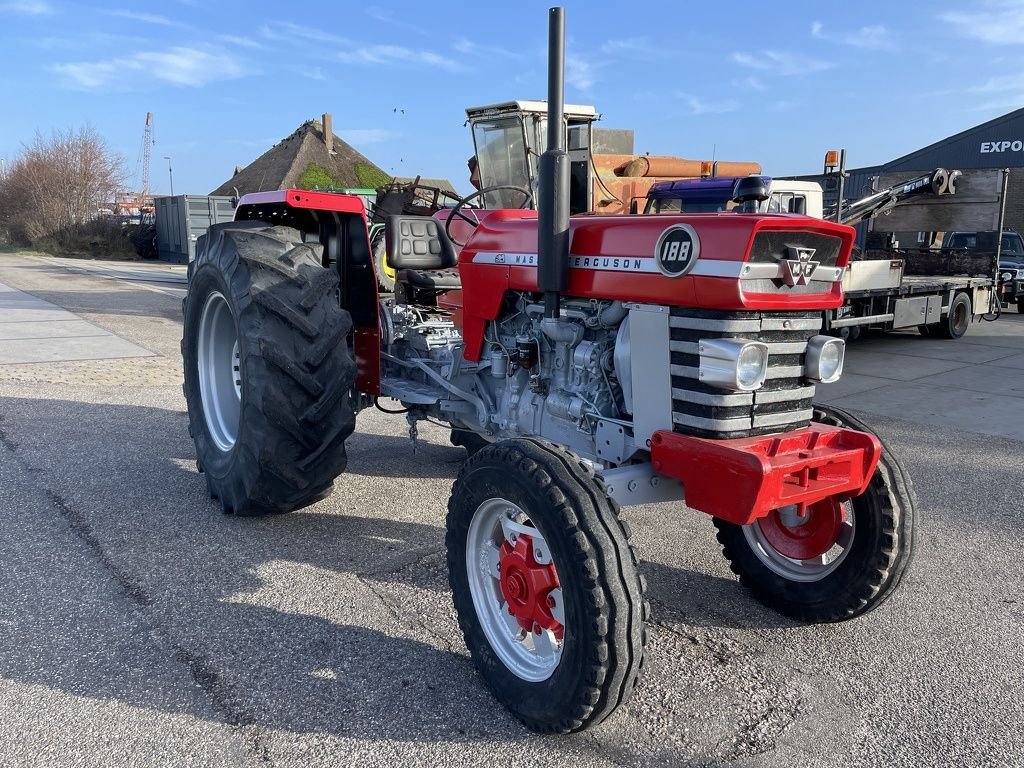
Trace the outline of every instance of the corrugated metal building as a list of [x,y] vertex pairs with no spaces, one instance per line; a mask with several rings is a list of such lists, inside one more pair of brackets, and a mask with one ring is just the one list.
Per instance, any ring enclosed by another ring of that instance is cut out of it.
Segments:
[[[897,172],[909,177],[941,167],[951,170],[996,169],[1010,168],[1006,199],[1005,226],[1024,233],[1024,107],[971,128],[881,165],[849,170],[843,196],[848,200],[859,198],[871,192],[871,181],[873,177]],[[817,181],[823,185],[826,206],[835,201],[836,183],[834,179],[816,175],[795,178]]]

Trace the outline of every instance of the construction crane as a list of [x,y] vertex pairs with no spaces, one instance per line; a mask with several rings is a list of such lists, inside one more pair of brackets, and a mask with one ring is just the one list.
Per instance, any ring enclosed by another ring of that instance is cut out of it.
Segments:
[[140,208],[144,205],[150,196],[151,191],[150,187],[151,181],[151,147],[153,142],[152,138],[153,112],[147,112],[143,140],[143,160],[142,189],[140,195]]

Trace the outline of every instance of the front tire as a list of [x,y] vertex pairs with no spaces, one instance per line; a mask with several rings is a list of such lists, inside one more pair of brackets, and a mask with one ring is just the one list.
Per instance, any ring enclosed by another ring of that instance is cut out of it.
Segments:
[[[914,546],[916,498],[907,471],[884,443],[882,457],[865,493],[840,505],[830,501],[813,506],[803,523],[777,511],[745,527],[715,519],[719,541],[734,573],[759,601],[782,614],[799,621],[817,623],[847,620],[871,611],[893,594],[911,560]],[[831,407],[815,406],[814,421],[870,432],[867,426],[848,413]]]
[[447,521],[448,569],[458,620],[474,662],[493,694],[530,729],[546,733],[581,731],[602,721],[631,696],[643,658],[646,612],[644,588],[628,538],[612,501],[607,498],[590,470],[569,452],[534,440],[515,439],[487,445],[467,461],[453,487]]
[[346,345],[351,319],[336,303],[337,274],[321,266],[320,245],[304,244],[298,231],[257,222],[234,222],[212,226],[199,242],[195,261],[189,266],[189,288],[184,304],[183,360],[190,429],[195,443],[197,464],[205,474],[211,496],[219,500],[225,512],[243,514],[292,511],[325,497],[346,465],[344,442],[354,428],[354,411],[348,400],[356,369]]

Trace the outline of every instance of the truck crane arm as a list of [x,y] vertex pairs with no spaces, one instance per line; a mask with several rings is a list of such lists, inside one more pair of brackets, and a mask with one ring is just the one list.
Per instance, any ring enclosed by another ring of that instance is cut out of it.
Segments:
[[843,224],[851,225],[887,213],[896,206],[911,198],[926,194],[955,194],[955,182],[962,174],[959,170],[947,171],[942,168],[937,168],[931,172],[902,182],[849,203],[840,203],[839,215],[835,217],[835,212],[826,214],[826,218],[834,219]]

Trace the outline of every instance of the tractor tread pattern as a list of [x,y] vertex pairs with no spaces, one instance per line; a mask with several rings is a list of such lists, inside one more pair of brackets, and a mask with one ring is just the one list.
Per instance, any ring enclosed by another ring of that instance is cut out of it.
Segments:
[[[826,623],[844,621],[864,614],[878,607],[894,593],[912,560],[917,531],[917,498],[906,468],[879,436],[883,450],[882,457],[865,494],[879,509],[880,524],[879,543],[859,577],[845,588],[836,589],[832,599],[826,602],[807,603],[799,599],[791,599],[773,578],[765,578],[759,563],[751,552],[739,526],[715,518],[717,539],[733,572],[740,578],[740,582],[762,602],[795,620],[812,623]],[[814,409],[814,422],[872,432],[868,425],[842,409],[815,404]]]
[[[619,518],[617,505],[607,497],[590,468],[566,449],[535,439],[520,438],[492,443],[473,453],[463,466],[450,498],[447,526],[448,567],[458,619],[472,655],[492,691],[528,728],[541,733],[568,733],[582,730],[600,723],[629,698],[637,684],[646,640],[645,616],[649,614],[635,553]],[[487,672],[505,668],[490,649],[476,625],[475,609],[465,584],[464,540],[473,511],[465,509],[460,488],[474,482],[474,473],[487,466],[515,468],[517,479],[547,497],[546,520],[558,529],[546,534],[550,540],[557,533],[569,549],[571,562],[559,564],[563,589],[569,577],[580,581],[577,594],[585,595],[590,626],[578,632],[583,666],[573,690],[571,702],[554,719],[524,711],[523,702],[515,700],[516,694],[493,680]]]
[[226,513],[249,514],[292,511],[322,498],[348,463],[343,443],[354,429],[355,417],[349,398],[357,370],[345,342],[352,320],[335,302],[338,274],[321,266],[320,246],[303,243],[299,231],[257,222],[235,222],[214,226],[200,242],[196,259],[189,267],[190,280],[209,279],[208,271],[215,270],[232,295],[243,353],[243,399],[238,439],[227,464],[216,469],[210,457],[198,385],[190,360],[190,317],[198,317],[202,308],[190,306],[191,290],[185,301],[185,335],[181,346],[186,363],[185,393],[189,403],[190,427],[197,444],[197,459],[204,467],[212,495],[219,499]]

